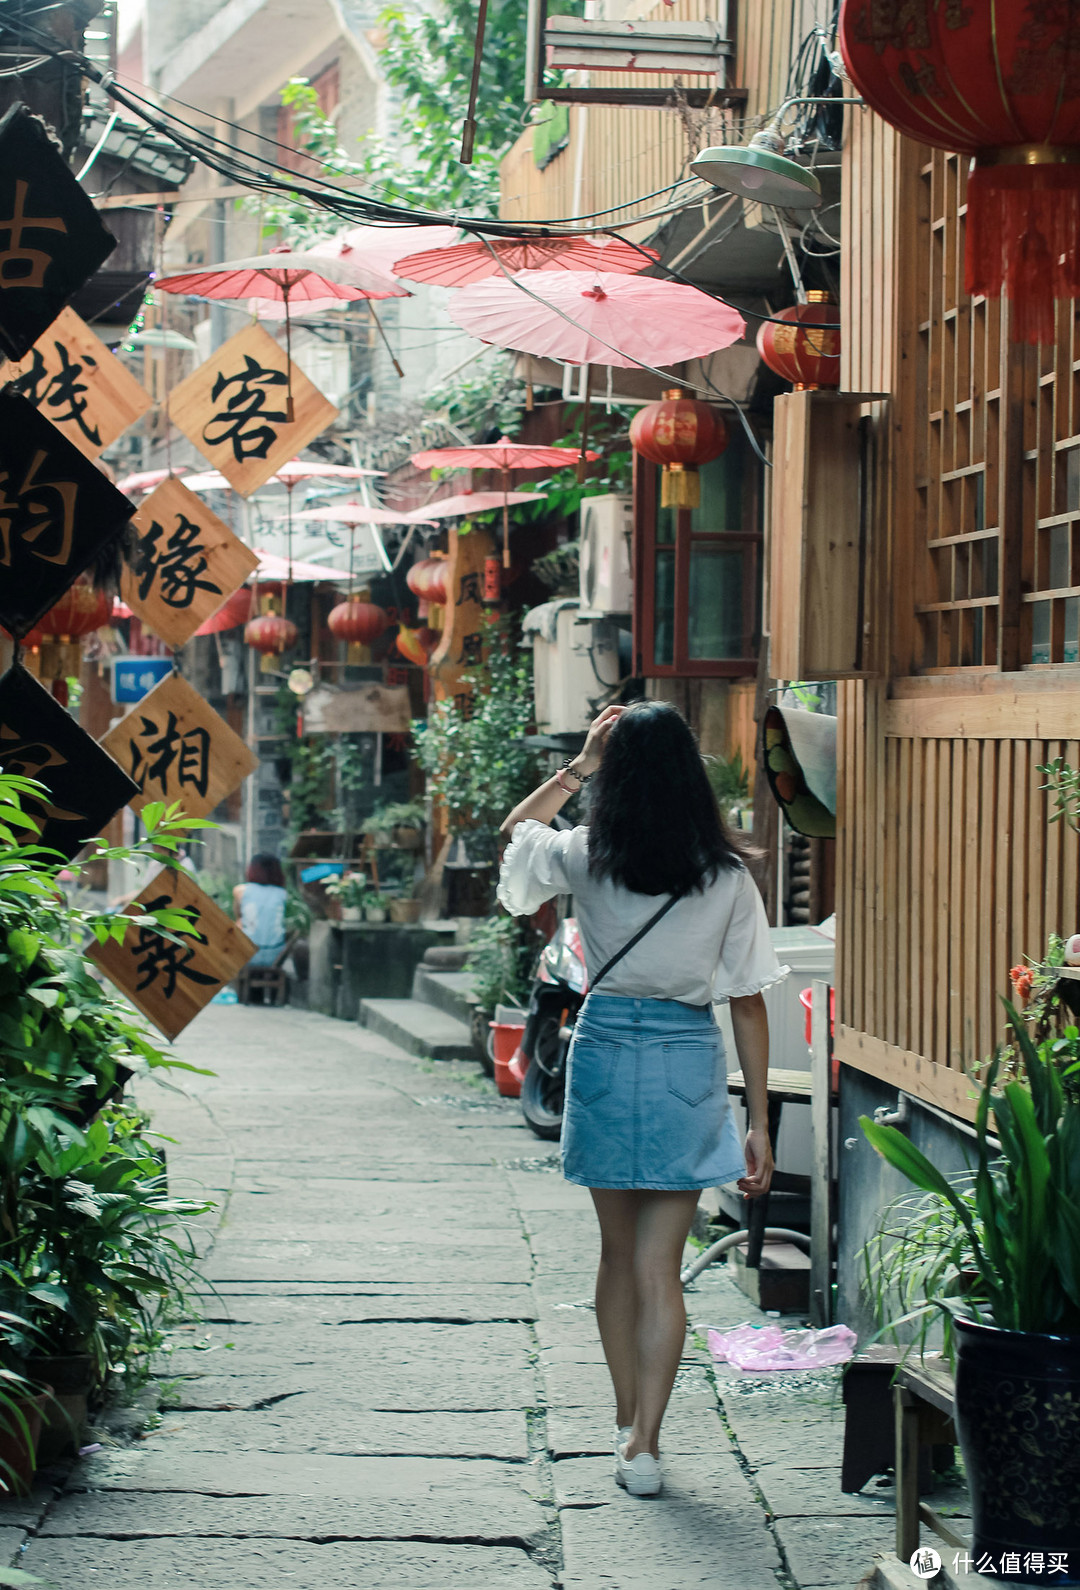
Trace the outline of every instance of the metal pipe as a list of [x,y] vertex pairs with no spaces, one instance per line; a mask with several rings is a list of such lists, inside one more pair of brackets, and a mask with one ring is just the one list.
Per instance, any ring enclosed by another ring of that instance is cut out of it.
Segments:
[[[681,1271],[680,1280],[683,1286],[688,1285],[709,1266],[733,1248],[747,1242],[750,1236],[749,1231],[736,1231],[720,1239],[703,1252],[688,1266]],[[792,1242],[810,1251],[810,1240],[806,1234],[786,1228],[765,1227],[764,1237]]]

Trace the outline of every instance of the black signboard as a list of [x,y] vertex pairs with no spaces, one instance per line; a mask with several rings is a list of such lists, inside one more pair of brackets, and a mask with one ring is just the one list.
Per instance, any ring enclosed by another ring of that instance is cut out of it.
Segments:
[[0,625],[19,638],[53,605],[98,554],[114,541],[135,511],[134,504],[28,400],[9,391],[0,391]]
[[24,357],[66,304],[116,247],[116,240],[104,226],[96,210],[42,124],[21,103],[13,106],[0,122],[0,347],[14,361]]
[[24,669],[16,665],[0,678],[0,770],[37,780],[47,788],[48,798],[23,797],[23,809],[38,822],[42,843],[72,859],[87,841],[97,835],[114,814],[138,792],[138,786],[53,697]]

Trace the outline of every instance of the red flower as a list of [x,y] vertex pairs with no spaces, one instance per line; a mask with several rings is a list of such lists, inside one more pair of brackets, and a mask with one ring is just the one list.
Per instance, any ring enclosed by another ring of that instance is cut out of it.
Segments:
[[1030,968],[1021,964],[1011,968],[1009,974],[1015,994],[1021,1005],[1025,1005],[1031,994],[1034,982],[1034,977]]

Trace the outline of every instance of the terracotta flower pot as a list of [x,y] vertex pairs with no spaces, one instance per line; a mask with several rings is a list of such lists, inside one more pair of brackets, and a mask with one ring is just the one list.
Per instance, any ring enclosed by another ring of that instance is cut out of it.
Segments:
[[28,1376],[37,1384],[51,1389],[43,1404],[41,1429],[37,1447],[37,1465],[41,1467],[69,1454],[80,1446],[87,1419],[89,1398],[94,1382],[93,1361],[88,1353],[58,1357],[31,1358],[27,1367]]
[[391,922],[402,924],[419,922],[422,903],[418,900],[404,899],[395,899],[390,902],[389,910]]
[[393,831],[393,839],[396,847],[406,850],[415,851],[421,848],[423,836],[420,829],[410,826],[397,826]]

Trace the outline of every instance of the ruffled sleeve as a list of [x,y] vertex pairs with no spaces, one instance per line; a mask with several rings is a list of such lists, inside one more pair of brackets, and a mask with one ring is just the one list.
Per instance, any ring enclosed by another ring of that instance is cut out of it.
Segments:
[[585,830],[580,828],[557,831],[536,820],[528,819],[517,824],[503,858],[497,892],[498,902],[513,916],[530,915],[556,894],[574,891],[570,871],[573,852],[580,847],[579,835],[585,835]]
[[713,982],[713,999],[718,1002],[759,992],[784,978],[791,969],[779,962],[771,940],[768,923],[761,895],[748,871],[739,869],[735,898]]

